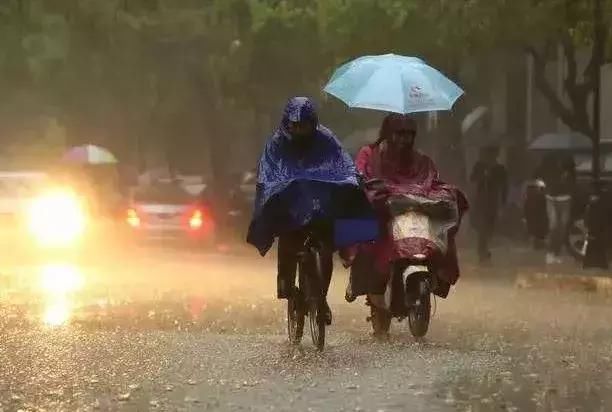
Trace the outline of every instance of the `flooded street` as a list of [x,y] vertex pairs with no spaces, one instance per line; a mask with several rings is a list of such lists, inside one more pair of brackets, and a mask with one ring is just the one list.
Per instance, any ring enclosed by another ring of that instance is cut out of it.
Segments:
[[492,269],[489,278],[466,263],[463,279],[447,301],[438,300],[432,326],[425,342],[415,343],[405,324],[393,323],[391,342],[381,344],[371,339],[366,308],[361,300],[349,305],[343,299],[346,272],[338,269],[331,294],[334,321],[324,353],[316,353],[307,334],[300,349],[291,349],[286,341],[284,304],[275,300],[274,257],[262,259],[248,253],[240,256],[143,249],[106,258],[73,264],[64,261],[30,266],[10,263],[1,268],[0,407],[3,411],[32,410],[162,410],[461,411],[600,411],[612,409],[610,371],[612,360],[609,319],[612,312],[605,298],[580,293],[514,289],[511,279],[496,279]]

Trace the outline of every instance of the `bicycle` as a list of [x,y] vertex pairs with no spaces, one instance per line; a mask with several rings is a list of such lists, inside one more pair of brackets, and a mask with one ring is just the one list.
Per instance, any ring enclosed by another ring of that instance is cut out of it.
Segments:
[[323,243],[314,231],[309,229],[302,249],[298,255],[298,285],[294,288],[287,305],[288,333],[290,344],[299,345],[303,336],[306,315],[309,319],[312,341],[318,350],[322,351],[325,345],[326,316],[325,301],[322,286],[322,271],[321,252],[323,248]]

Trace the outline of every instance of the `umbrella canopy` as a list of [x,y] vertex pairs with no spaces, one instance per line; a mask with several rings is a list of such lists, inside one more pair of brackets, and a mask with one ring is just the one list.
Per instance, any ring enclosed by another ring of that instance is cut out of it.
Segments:
[[592,146],[591,140],[585,135],[578,133],[549,133],[540,136],[533,140],[529,146],[529,149],[534,150],[566,150],[568,151],[591,150]]
[[370,109],[405,114],[409,113],[450,110],[457,99],[464,93],[462,89],[438,71],[417,58],[389,54],[383,55],[362,57],[345,64],[337,69],[323,91],[340,99],[350,107]]
[[93,145],[85,145],[81,146],[77,146],[70,149],[65,153],[63,159],[70,162],[80,164],[96,165],[113,164],[118,163],[118,161],[114,155],[107,149]]

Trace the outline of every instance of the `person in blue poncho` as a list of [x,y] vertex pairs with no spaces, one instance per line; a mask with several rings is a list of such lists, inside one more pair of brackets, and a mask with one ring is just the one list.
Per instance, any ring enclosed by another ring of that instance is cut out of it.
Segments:
[[[263,257],[272,246],[278,236],[278,262],[277,293],[280,300],[290,296],[295,286],[295,279],[299,252],[305,239],[304,227],[315,222],[327,240],[327,245],[321,255],[324,281],[323,293],[327,293],[333,270],[332,259],[334,249],[333,234],[333,220],[339,217],[358,214],[360,208],[369,207],[359,187],[355,167],[350,155],[343,149],[334,134],[320,123],[312,101],[304,97],[294,97],[286,104],[281,123],[275,132],[267,141],[259,162],[256,195],[254,211],[247,238],[247,242],[255,246]],[[331,323],[331,311],[326,303],[327,323]]]

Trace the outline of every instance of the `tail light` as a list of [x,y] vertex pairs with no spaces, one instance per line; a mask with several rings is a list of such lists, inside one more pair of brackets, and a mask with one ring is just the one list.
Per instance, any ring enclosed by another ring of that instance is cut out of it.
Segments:
[[128,208],[126,222],[127,220],[128,225],[135,228],[139,227],[141,223],[140,217],[138,215],[137,211],[134,209],[129,209]]
[[214,223],[212,218],[210,214],[206,208],[197,207],[188,214],[188,218],[187,222],[189,229],[199,236],[209,233],[214,230]]
[[189,220],[189,227],[193,230],[197,230],[202,228],[204,222],[203,221],[203,214],[201,210],[195,210],[191,216]]

